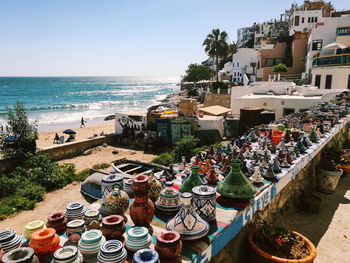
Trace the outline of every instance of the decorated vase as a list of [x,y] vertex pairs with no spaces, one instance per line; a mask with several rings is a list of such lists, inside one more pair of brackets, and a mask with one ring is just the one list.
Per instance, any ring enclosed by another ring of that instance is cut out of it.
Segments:
[[81,219],[77,219],[79,220],[74,220],[67,223],[66,234],[69,240],[73,243],[78,243],[79,239],[80,241],[81,235],[85,232],[86,228],[85,225],[85,221]]
[[124,240],[123,235],[126,229],[125,223],[123,217],[119,215],[111,215],[102,219],[102,225],[101,230],[103,234],[106,238],[108,240],[116,239],[120,240]]
[[131,251],[134,252],[144,248],[148,248],[150,246],[152,238],[147,228],[145,227],[133,227],[129,229],[127,233],[127,237],[125,243],[126,248]]
[[85,221],[85,225],[87,229],[88,230],[95,229],[99,229],[101,224],[102,216],[98,211],[94,210],[88,210],[84,213],[83,220]]
[[159,257],[158,253],[155,250],[147,248],[146,249],[142,249],[136,252],[133,256],[133,263],[146,263],[144,262],[151,263],[155,263],[159,262]]
[[195,187],[192,189],[193,197],[193,203],[194,209],[198,215],[202,218],[207,221],[211,221],[216,219],[216,192],[215,188],[212,187],[207,185],[202,185],[200,186]]
[[47,219],[46,227],[50,228],[54,228],[56,231],[56,233],[64,233],[66,229],[66,225],[68,221],[68,219],[66,218],[64,213],[54,213],[50,215],[49,215]]
[[81,253],[79,251],[77,247],[73,246],[65,246],[55,251],[54,256],[53,254],[54,259],[52,263],[82,263],[83,261],[83,257]]
[[69,203],[66,208],[66,214],[65,212],[66,217],[68,220],[69,221],[73,220],[82,219],[84,214],[86,210],[83,203],[79,202],[71,202],[73,203]]
[[162,212],[166,213],[175,214],[180,210],[183,204],[181,199],[180,196],[179,191],[172,187],[173,184],[169,182],[166,183],[166,188],[162,190],[158,199],[155,203],[156,208]]
[[45,222],[41,220],[34,220],[25,225],[24,237],[28,240],[32,239],[31,238],[31,235],[36,231],[41,229],[44,228],[45,224]]
[[29,242],[29,247],[33,248],[34,250],[35,255],[39,257],[45,257],[53,254],[54,252],[57,248],[60,242],[59,236],[56,234],[56,230],[52,228],[48,228],[44,229],[38,230],[32,234],[30,244]]
[[183,202],[183,206],[177,215],[173,219],[169,220],[166,226],[167,230],[172,231],[178,232],[183,240],[191,240],[198,239],[206,235],[209,231],[209,224],[198,215],[195,211],[191,204],[192,198],[192,193],[187,192],[180,195]]
[[157,241],[155,245],[155,249],[158,253],[160,258],[166,260],[170,260],[178,258],[181,254],[183,245],[181,240],[180,239],[180,235],[178,232],[170,231],[165,231],[157,235]]
[[99,263],[112,263],[110,262],[117,263],[121,263],[125,261],[127,257],[127,252],[123,245],[121,241],[117,240],[109,240],[111,241],[106,241],[100,248],[97,258]]
[[196,165],[192,165],[194,166],[191,166],[191,173],[184,181],[180,187],[179,191],[182,193],[185,192],[191,192],[193,187],[201,185],[202,181],[202,180],[198,174],[198,169],[200,168]]
[[162,184],[161,186],[160,180],[159,182],[153,174],[149,176],[149,182],[150,186],[148,192],[148,196],[154,203],[158,198],[162,189]]
[[118,185],[120,189],[123,189],[123,175],[119,174],[115,174],[104,177],[101,181],[101,190],[103,203],[106,203],[106,198],[109,193],[113,192],[115,185]]
[[19,247],[21,248],[17,248],[8,252],[2,257],[1,262],[6,263],[39,263],[39,262],[38,258],[34,255],[34,249],[33,249],[29,247]]
[[78,243],[78,248],[79,250],[82,254],[85,259],[85,257],[87,258],[96,257],[98,253],[101,246],[105,243],[106,239],[103,235],[101,231],[96,229],[92,229],[87,231],[82,234],[81,238]]
[[228,198],[241,199],[249,199],[255,196],[256,190],[252,183],[251,183],[241,171],[240,169],[242,162],[236,159],[231,162],[231,170],[229,174],[225,178],[217,187],[217,192],[221,195]]
[[148,198],[148,192],[149,186],[148,177],[145,175],[136,175],[133,179],[132,189],[135,195],[135,201],[131,204],[130,209],[130,216],[133,222],[137,226],[142,226],[149,227],[154,215],[155,209],[153,202]]
[[121,190],[118,184],[116,184],[112,192],[108,193],[105,199],[104,205],[109,215],[110,214],[116,214],[124,216],[124,214],[128,208],[129,206],[129,198],[128,194]]
[[9,229],[5,230],[0,231],[0,246],[2,250],[6,253],[14,249],[18,248],[21,244],[21,238],[17,235],[15,230]]
[[124,179],[123,184],[123,191],[124,191],[128,194],[129,198],[133,198],[134,196],[134,194],[131,188],[132,183],[132,179]]

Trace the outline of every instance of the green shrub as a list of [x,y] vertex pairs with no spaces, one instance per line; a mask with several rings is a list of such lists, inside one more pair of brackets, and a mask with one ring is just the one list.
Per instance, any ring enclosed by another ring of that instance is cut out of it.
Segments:
[[97,164],[92,167],[92,169],[98,170],[101,169],[105,169],[110,167],[110,164],[106,163],[100,163],[102,164]]
[[33,184],[34,183],[29,183],[23,188],[17,191],[16,194],[17,196],[24,197],[30,200],[33,200],[37,202],[42,201],[45,193],[45,188],[39,185]]
[[35,206],[36,201],[27,199],[27,198],[16,195],[5,199],[4,199],[1,205],[2,206],[7,206],[13,209],[13,212],[18,212],[22,210],[30,210],[34,208]]
[[152,160],[152,162],[158,164],[166,166],[170,166],[169,165],[174,163],[175,161],[174,157],[174,153],[172,152],[166,152],[168,153],[163,153],[161,154],[157,157]]
[[90,169],[86,168],[88,169],[85,169],[75,175],[74,178],[75,181],[83,181],[88,177],[90,173]]
[[183,155],[184,156],[188,162],[193,155],[194,155],[194,151],[193,150],[199,145],[200,141],[199,139],[193,136],[186,136],[176,143],[173,151],[174,153],[174,157],[176,162],[180,162]]

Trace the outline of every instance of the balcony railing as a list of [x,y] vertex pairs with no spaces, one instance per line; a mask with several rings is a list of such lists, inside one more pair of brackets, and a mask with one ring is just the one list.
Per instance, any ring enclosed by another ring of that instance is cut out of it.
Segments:
[[326,66],[348,65],[350,65],[350,54],[339,54],[341,55],[336,55],[321,57],[315,58],[312,63],[313,67]]

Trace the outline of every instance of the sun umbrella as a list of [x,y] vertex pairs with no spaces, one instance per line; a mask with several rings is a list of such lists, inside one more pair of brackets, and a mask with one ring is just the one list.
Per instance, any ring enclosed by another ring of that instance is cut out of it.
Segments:
[[75,134],[77,133],[73,130],[71,129],[67,129],[62,132],[65,134]]

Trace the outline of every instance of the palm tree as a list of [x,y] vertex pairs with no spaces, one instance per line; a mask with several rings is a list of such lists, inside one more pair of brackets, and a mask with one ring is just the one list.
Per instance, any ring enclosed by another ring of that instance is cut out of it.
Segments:
[[226,56],[228,52],[228,42],[227,44],[228,34],[224,31],[221,32],[219,29],[213,29],[211,33],[207,35],[207,36],[202,45],[203,46],[205,46],[205,51],[209,56],[215,60],[216,66],[216,79],[217,83],[219,81],[218,77],[219,65],[219,58],[222,57]]

